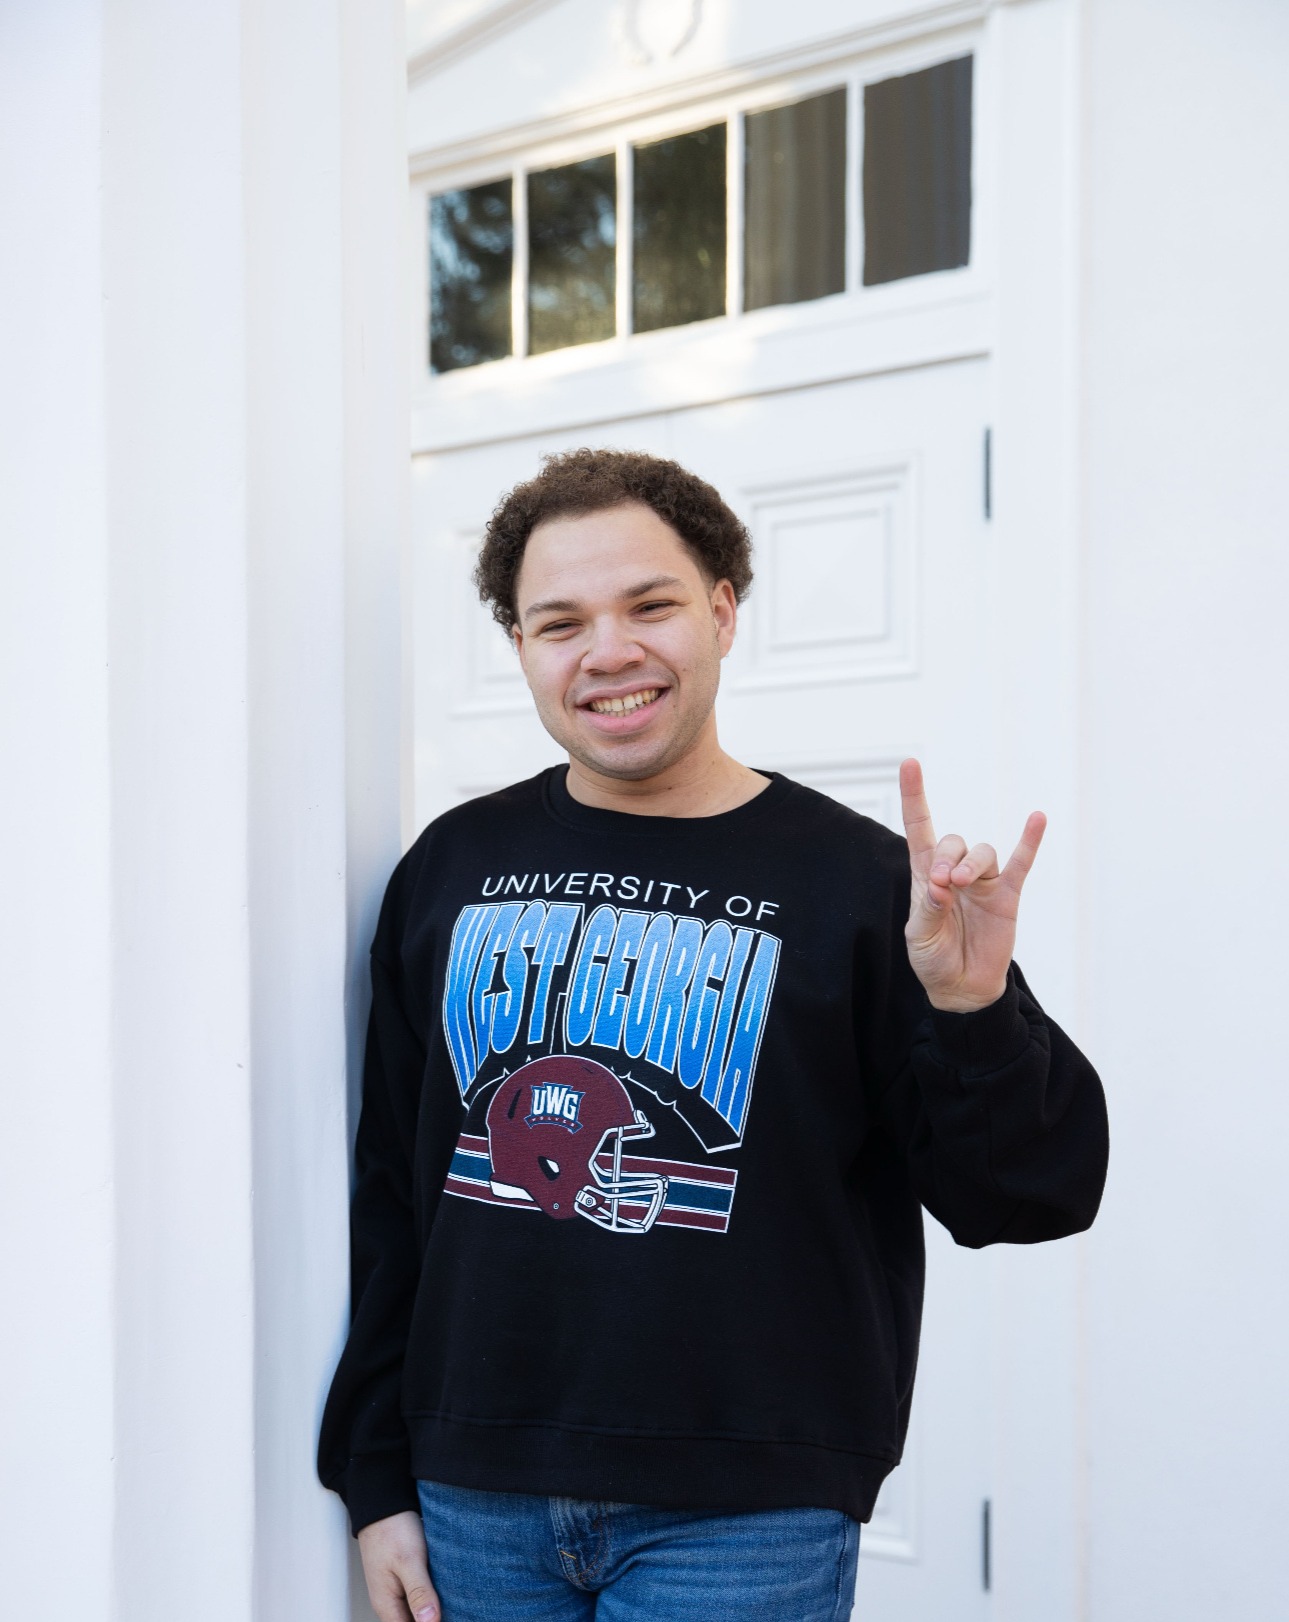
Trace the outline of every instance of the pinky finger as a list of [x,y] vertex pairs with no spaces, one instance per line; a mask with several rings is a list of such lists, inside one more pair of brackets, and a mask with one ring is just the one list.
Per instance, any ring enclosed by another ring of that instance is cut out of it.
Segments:
[[1035,811],[1029,815],[1019,842],[1008,861],[1002,875],[1018,892],[1033,866],[1047,825],[1047,818],[1043,812]]

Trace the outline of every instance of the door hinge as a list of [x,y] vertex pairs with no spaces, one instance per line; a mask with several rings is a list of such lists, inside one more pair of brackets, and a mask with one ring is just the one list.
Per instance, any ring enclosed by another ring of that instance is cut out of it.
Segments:
[[991,520],[993,503],[992,494],[993,474],[992,427],[986,427],[984,431],[983,444],[983,509],[985,521]]
[[992,1569],[991,1530],[991,1500],[987,1498],[982,1501],[981,1532],[981,1575],[983,1591],[987,1592],[991,1591]]

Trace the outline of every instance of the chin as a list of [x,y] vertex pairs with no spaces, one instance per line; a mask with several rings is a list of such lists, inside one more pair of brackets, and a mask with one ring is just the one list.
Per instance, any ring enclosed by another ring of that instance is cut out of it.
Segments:
[[569,752],[583,766],[601,776],[624,781],[640,781],[656,776],[672,764],[673,758],[669,752],[652,752],[646,757],[632,756],[625,750],[619,754],[611,752],[592,752],[579,748],[570,748]]
[[642,781],[659,775],[681,758],[693,740],[672,735],[665,739],[626,739],[619,747],[607,746],[598,739],[588,740],[580,735],[559,740],[571,756],[585,768],[601,776],[622,781]]

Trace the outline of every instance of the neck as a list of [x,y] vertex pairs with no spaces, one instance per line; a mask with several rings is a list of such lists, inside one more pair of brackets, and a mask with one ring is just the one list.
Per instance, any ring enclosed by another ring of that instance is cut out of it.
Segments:
[[581,804],[640,815],[686,817],[705,817],[731,810],[757,796],[771,780],[736,761],[721,749],[713,734],[662,772],[643,779],[625,779],[606,776],[570,755],[566,786],[570,796]]

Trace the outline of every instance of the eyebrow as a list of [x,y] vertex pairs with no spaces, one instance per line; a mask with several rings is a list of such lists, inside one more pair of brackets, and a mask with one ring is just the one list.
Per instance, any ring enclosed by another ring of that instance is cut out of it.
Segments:
[[[657,575],[623,589],[618,595],[618,601],[627,602],[663,588],[683,586],[684,582],[678,577],[667,575]],[[573,599],[545,599],[531,605],[524,612],[523,617],[526,621],[541,614],[560,612],[565,613],[576,612],[580,605]]]

